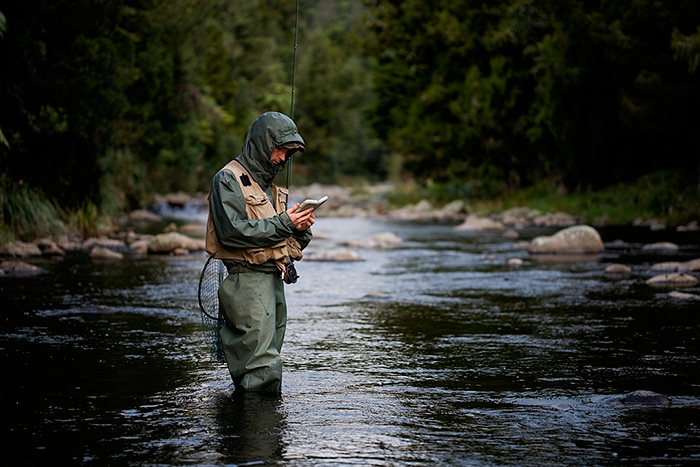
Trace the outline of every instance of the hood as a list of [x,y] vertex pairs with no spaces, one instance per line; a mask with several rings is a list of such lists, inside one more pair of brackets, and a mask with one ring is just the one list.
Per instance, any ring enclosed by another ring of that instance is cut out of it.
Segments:
[[295,142],[304,144],[303,138],[299,135],[296,125],[292,119],[283,114],[276,112],[268,112],[261,115],[256,119],[247,135],[240,154],[237,159],[248,171],[257,183],[265,190],[271,185],[280,166],[273,164],[270,160],[273,149],[284,144]]

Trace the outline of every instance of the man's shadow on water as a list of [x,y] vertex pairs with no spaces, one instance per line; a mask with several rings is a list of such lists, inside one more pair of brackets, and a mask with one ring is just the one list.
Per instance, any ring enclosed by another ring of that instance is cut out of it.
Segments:
[[220,452],[225,463],[267,463],[282,460],[283,448],[281,442],[281,434],[284,422],[282,411],[282,397],[277,394],[248,393],[240,391],[228,391],[215,396],[215,404],[217,428],[221,445]]

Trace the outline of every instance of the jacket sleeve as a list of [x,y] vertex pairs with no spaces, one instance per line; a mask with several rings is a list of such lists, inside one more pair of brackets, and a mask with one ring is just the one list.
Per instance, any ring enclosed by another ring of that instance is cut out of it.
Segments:
[[295,234],[294,226],[289,216],[285,213],[269,218],[258,220],[248,219],[246,211],[246,202],[238,182],[230,171],[222,170],[213,178],[210,195],[210,206],[213,223],[218,242],[225,247],[231,249],[268,247],[276,244]]
[[294,237],[299,243],[302,250],[306,248],[312,239],[312,232],[310,229],[303,231],[294,230]]

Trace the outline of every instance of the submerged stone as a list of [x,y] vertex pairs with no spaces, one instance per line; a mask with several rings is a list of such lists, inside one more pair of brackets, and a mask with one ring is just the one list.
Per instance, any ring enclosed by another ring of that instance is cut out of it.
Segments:
[[622,397],[621,402],[626,405],[645,406],[669,406],[671,402],[669,398],[661,394],[646,390],[637,390]]

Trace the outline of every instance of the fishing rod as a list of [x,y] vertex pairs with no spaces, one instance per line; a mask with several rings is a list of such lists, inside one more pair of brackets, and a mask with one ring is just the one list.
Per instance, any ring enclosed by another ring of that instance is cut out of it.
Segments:
[[[291,95],[290,113],[289,117],[294,120],[295,85],[296,64],[297,58],[298,23],[300,6],[300,0],[296,0],[295,30],[294,33],[293,61],[292,72]],[[291,156],[287,162],[286,184],[287,192],[287,205],[288,203],[288,193],[291,182],[292,164],[292,160]]]
[[[291,94],[290,113],[289,117],[293,120],[294,116],[295,86],[296,65],[297,57],[298,35],[298,24],[300,5],[300,0],[296,0],[296,8],[295,23],[293,56],[292,73]],[[283,277],[284,281],[289,284],[296,283],[299,277],[299,276],[294,265],[294,260],[289,256]],[[287,207],[289,203],[289,188],[291,183],[292,163],[292,159],[291,155],[287,161],[286,188],[287,189],[285,205]]]

